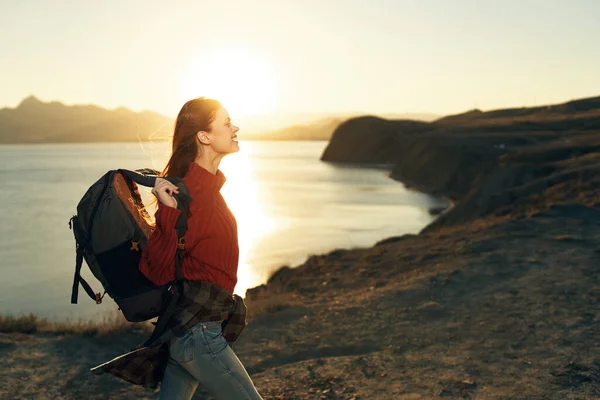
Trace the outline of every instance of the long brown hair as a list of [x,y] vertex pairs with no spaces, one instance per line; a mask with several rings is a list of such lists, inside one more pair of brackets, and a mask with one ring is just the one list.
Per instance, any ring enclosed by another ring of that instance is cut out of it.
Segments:
[[186,102],[181,109],[177,117],[175,124],[172,142],[172,154],[165,168],[159,176],[175,176],[183,178],[192,162],[197,158],[199,149],[197,143],[197,132],[202,131],[210,132],[211,124],[215,118],[216,113],[221,106],[220,102],[216,100],[199,97]]
[[[216,113],[221,106],[220,101],[199,97],[188,101],[184,104],[179,113],[175,122],[174,132],[172,140],[172,154],[164,169],[158,176],[176,176],[183,179],[193,161],[197,158],[198,154],[199,148],[196,142],[197,138],[196,134],[200,131],[210,132],[211,125],[215,118]],[[150,201],[149,205],[158,205],[157,197]]]

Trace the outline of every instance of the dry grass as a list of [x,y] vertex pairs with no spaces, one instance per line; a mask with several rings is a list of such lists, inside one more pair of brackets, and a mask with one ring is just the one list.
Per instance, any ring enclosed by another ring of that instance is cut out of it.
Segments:
[[[126,320],[116,309],[113,313],[96,321],[56,322],[32,314],[21,316],[6,316],[0,315],[0,333],[23,333],[27,334],[44,333],[61,335],[62,334],[75,334],[85,336],[107,336],[131,333],[151,334],[154,328],[150,321],[139,323],[133,323]],[[266,285],[260,290],[254,292],[251,296],[247,296],[244,300],[248,307],[248,320],[288,308],[303,305],[297,294],[286,289],[283,282],[271,280],[268,285],[268,290]]]
[[[75,334],[85,336],[109,336],[130,333],[136,333],[151,334],[154,328],[150,321],[139,323],[133,323],[126,320],[119,312],[115,312],[97,321],[71,321],[63,322],[51,321],[33,314],[21,316],[6,316],[0,315],[0,333],[23,333],[27,334],[44,333],[61,335],[66,334]],[[244,300],[248,307],[247,320],[288,308],[301,305],[297,294],[287,291],[275,284],[271,284],[268,289],[260,292]]]
[[293,273],[292,269],[287,266],[284,266],[273,272],[267,281],[267,284],[254,288],[251,292],[247,292],[244,301],[248,307],[247,316],[248,320],[288,308],[302,305],[302,301],[296,292],[287,287],[289,278]]
[[279,291],[275,291],[269,288],[269,291],[264,291],[257,294],[251,298],[246,298],[245,301],[248,307],[247,319],[249,320],[291,307],[303,305],[297,294],[289,292]]
[[120,313],[116,312],[98,321],[56,322],[31,314],[24,316],[0,316],[0,333],[25,333],[76,334],[86,336],[108,336],[134,332],[151,333],[154,326],[148,321],[141,323],[132,323],[127,321]]

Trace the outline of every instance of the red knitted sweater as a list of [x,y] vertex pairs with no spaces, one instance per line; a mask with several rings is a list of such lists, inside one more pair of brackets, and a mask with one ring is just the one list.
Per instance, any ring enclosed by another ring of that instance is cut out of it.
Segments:
[[[227,206],[219,190],[227,180],[220,170],[214,175],[196,163],[192,162],[183,180],[188,188],[192,199],[188,221],[188,228],[185,238],[186,243],[185,256],[182,263],[182,275],[189,280],[207,280],[223,288],[232,294],[236,285],[239,253],[236,219]],[[139,267],[141,272],[155,284],[162,285],[174,279],[175,271],[175,255],[178,241],[175,225],[181,210],[163,205],[160,201],[155,215],[156,227],[143,251]]]

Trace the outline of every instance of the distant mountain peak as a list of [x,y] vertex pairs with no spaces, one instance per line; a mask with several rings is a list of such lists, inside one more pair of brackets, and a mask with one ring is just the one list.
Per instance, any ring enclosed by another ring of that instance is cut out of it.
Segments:
[[93,104],[85,104],[67,105],[57,100],[43,101],[32,94],[22,99],[16,108],[0,109],[0,143],[45,143],[120,142],[158,141],[167,140],[172,133],[170,128],[173,122],[171,118],[165,117],[156,113],[139,113],[120,108],[116,110],[109,110]]
[[37,106],[43,104],[43,102],[33,95],[30,95],[22,100],[20,104],[19,104],[17,108],[26,107]]

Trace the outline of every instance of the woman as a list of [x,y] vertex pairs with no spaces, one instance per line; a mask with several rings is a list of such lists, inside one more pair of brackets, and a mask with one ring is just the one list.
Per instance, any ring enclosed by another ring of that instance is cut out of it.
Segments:
[[[226,179],[218,168],[221,160],[225,155],[239,151],[236,132],[240,129],[232,124],[227,112],[217,100],[198,98],[186,102],[177,117],[173,139],[172,154],[162,175],[182,177],[192,199],[185,238],[186,255],[181,262],[181,273],[188,282],[212,285],[232,297],[237,280],[238,257],[239,253],[236,220],[219,192]],[[197,322],[179,335],[173,337],[169,343],[169,360],[162,379],[160,399],[191,399],[199,383],[205,387],[218,399],[262,399],[245,369],[223,336],[222,327],[224,320]],[[167,180],[158,178],[152,191],[159,203],[155,216],[156,228],[142,254],[139,270],[158,286],[174,280],[174,262],[178,241],[175,224],[181,212],[173,195],[178,193],[178,188]],[[199,314],[190,308],[188,313]]]

